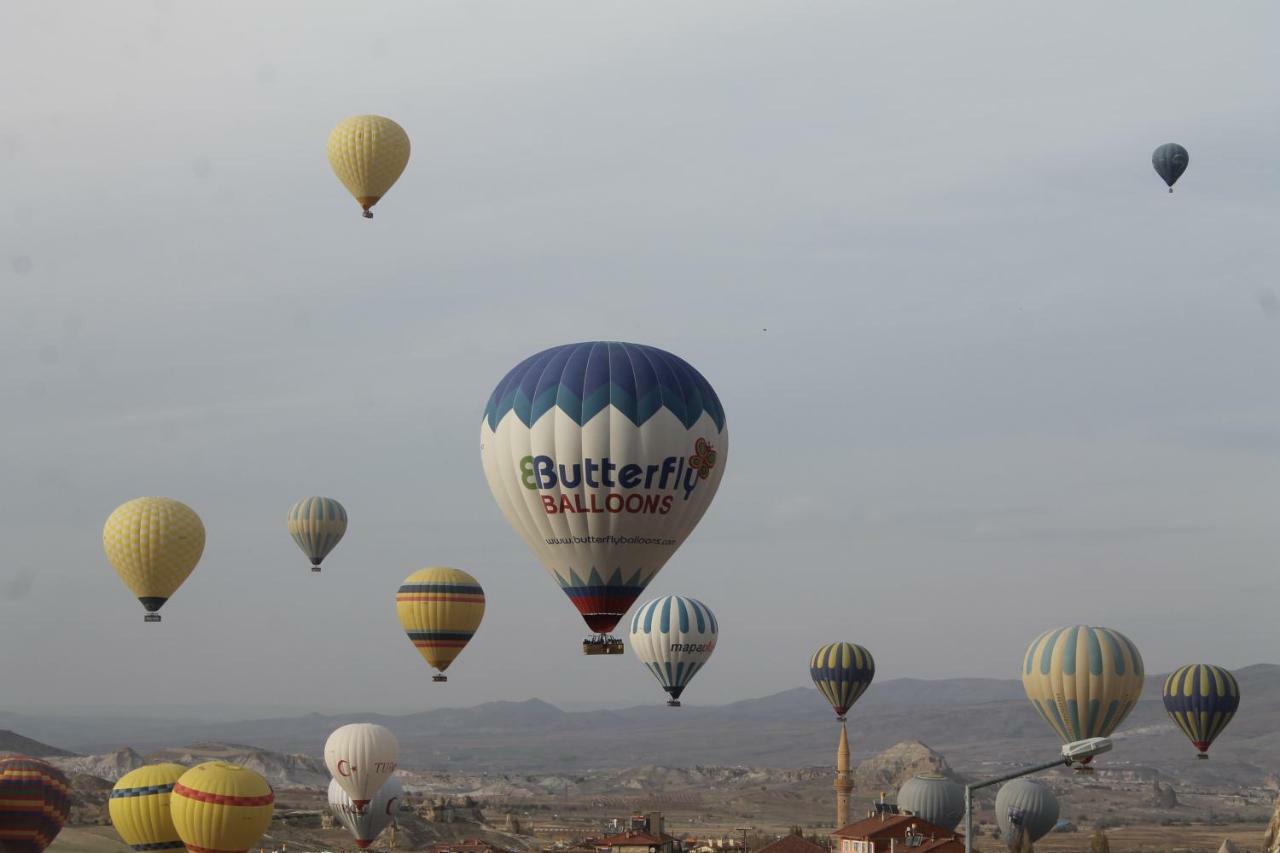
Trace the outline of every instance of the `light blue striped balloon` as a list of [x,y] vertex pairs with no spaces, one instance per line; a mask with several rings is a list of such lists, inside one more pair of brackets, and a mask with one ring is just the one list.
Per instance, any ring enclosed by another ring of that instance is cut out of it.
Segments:
[[648,602],[638,608],[631,622],[630,640],[632,649],[670,696],[669,705],[679,706],[679,698],[690,681],[702,668],[714,650],[718,637],[718,623],[710,608],[696,599],[671,594]]
[[346,532],[348,519],[346,511],[340,503],[332,498],[315,496],[304,498],[296,502],[290,510],[287,523],[290,535],[307,557],[311,560],[314,571],[318,571],[322,561],[339,542]]

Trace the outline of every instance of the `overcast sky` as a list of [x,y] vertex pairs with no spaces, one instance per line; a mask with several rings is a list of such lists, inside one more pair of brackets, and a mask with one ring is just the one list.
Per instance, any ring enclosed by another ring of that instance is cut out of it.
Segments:
[[[0,4],[0,542],[0,706],[168,705],[403,710],[537,696],[559,704],[661,702],[661,689],[634,658],[583,658],[579,616],[498,512],[479,465],[480,414],[493,385],[521,358],[559,342],[613,338],[657,345],[690,360],[720,392],[733,438],[725,479],[702,523],[649,589],[698,596],[718,612],[722,644],[685,699],[705,705],[808,684],[807,657],[818,644],[846,638],[874,651],[878,677],[1015,676],[1024,647],[1040,630],[1079,620],[1120,629],[1138,644],[1152,673],[1200,660],[1233,667],[1277,658],[1275,605],[1280,588],[1280,66],[1276,3],[771,2],[41,3]],[[100,526],[119,502],[153,493],[179,498],[202,514],[209,536],[203,561],[152,626],[104,559]],[[401,578],[425,564],[457,565],[478,576],[490,602],[483,627],[440,686],[401,632],[392,603]],[[414,142],[408,169],[368,223],[326,165],[324,141],[338,119],[366,111],[394,117]],[[338,497],[351,515],[349,534],[315,577],[284,529],[288,506],[308,493]],[[1171,197],[1150,167],[1150,150],[1171,140],[1190,149],[1191,166]]]

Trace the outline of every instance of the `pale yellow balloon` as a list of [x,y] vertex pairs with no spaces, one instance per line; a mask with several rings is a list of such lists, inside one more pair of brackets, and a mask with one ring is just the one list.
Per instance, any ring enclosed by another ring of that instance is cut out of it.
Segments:
[[199,517],[191,508],[176,500],[160,497],[145,497],[129,501],[116,509],[107,520],[103,530],[103,544],[108,560],[123,581],[149,612],[147,621],[160,621],[156,612],[188,577],[199,561],[205,544],[205,529]]
[[389,191],[406,167],[410,153],[410,141],[403,128],[389,118],[373,115],[360,115],[345,119],[334,128],[329,137],[327,147],[328,158],[333,171],[362,207],[365,218],[372,218],[371,208]]

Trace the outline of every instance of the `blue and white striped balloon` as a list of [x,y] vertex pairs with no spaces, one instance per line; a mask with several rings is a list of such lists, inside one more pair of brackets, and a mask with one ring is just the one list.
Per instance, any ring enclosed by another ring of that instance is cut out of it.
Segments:
[[290,510],[288,518],[288,531],[295,542],[311,561],[313,571],[320,571],[320,565],[324,558],[338,543],[346,532],[348,519],[346,511],[338,501],[331,498],[316,496],[299,499]]
[[657,679],[671,698],[667,704],[678,708],[681,694],[692,678],[700,671],[715,649],[718,637],[718,623],[710,608],[698,600],[684,596],[672,595],[653,600],[640,606],[632,620],[630,634],[631,647],[637,656]]

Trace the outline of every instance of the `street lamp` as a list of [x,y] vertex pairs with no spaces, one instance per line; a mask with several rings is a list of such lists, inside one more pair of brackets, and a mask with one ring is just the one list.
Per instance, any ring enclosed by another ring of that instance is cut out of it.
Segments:
[[1110,751],[1114,746],[1109,738],[1092,738],[1065,744],[1061,749],[1061,757],[1051,762],[1027,768],[999,777],[965,785],[964,801],[965,809],[965,853],[972,853],[972,795],[973,791],[1060,766],[1069,766],[1077,762],[1082,762],[1097,755]]

